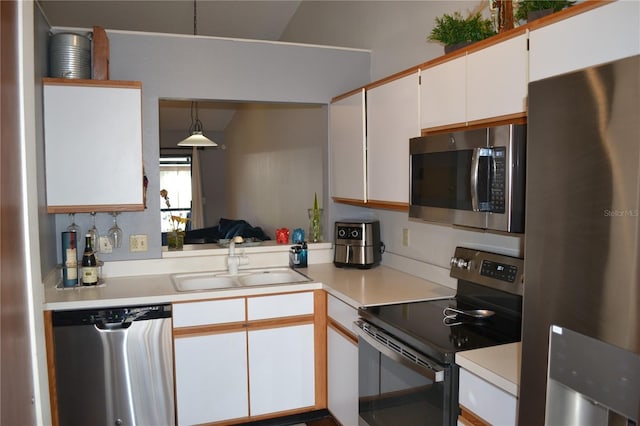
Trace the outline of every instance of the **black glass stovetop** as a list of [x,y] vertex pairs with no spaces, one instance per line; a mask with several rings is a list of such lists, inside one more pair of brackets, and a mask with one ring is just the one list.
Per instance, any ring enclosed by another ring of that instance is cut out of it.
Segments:
[[[458,296],[453,298],[419,302],[361,308],[359,314],[361,318],[387,331],[387,333],[424,354],[444,363],[454,363],[454,356],[456,352],[521,341],[521,318],[518,311],[501,310],[497,306]],[[447,306],[463,310],[482,309],[492,309],[496,314],[482,319],[475,319],[459,314],[452,322],[464,322],[457,325],[446,325],[445,322],[451,324],[451,320],[445,321],[443,311]],[[521,303],[516,297],[515,304]]]

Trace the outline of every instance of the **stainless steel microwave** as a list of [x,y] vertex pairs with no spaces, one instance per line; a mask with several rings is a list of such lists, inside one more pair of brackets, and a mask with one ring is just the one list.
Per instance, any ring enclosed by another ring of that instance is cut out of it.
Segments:
[[410,138],[410,198],[409,217],[428,221],[514,233],[524,233],[525,175],[526,124],[510,124],[499,126]]

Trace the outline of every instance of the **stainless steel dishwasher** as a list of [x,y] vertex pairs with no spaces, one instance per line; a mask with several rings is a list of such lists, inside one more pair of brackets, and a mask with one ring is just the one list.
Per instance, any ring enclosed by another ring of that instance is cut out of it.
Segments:
[[53,315],[53,324],[56,382],[59,425],[89,425],[122,426],[175,425],[172,342],[171,305],[153,305],[89,310],[55,311]]

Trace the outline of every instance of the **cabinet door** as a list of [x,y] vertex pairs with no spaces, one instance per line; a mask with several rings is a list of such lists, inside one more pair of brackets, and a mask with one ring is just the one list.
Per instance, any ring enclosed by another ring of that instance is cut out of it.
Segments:
[[640,29],[639,25],[640,9],[640,1],[616,1],[530,32],[530,82],[627,57],[640,53]]
[[249,350],[249,384],[251,407],[249,412],[252,416],[305,407],[315,406],[315,393],[314,328],[313,324],[307,324],[251,331],[248,332]]
[[313,292],[304,292],[300,293],[282,294],[269,296],[251,297],[247,299],[247,319],[251,321],[274,318],[281,318],[302,315],[309,315],[314,313],[314,296]]
[[176,338],[174,344],[176,388],[176,411],[179,425],[196,424],[225,420],[248,416],[248,392],[246,331],[220,334]]
[[366,105],[367,117],[367,180],[368,200],[409,203],[409,138],[420,136],[420,124],[419,99],[420,89],[417,72],[415,73],[373,88],[367,91]]
[[517,401],[516,397],[482,379],[461,367],[459,381],[459,404],[469,410],[490,424],[507,426],[516,424],[516,409]]
[[245,320],[245,298],[237,298],[235,299],[229,299],[202,301],[183,303],[173,303],[173,328],[183,327],[240,322]]
[[365,93],[363,89],[357,93],[332,103],[330,107],[330,147],[331,169],[331,193],[333,197],[364,201],[366,201],[366,173],[365,108]]
[[54,79],[45,79],[43,91],[47,205],[48,213],[143,210],[143,178],[141,110],[141,84],[133,82],[117,85],[112,82],[96,82],[83,80],[83,84],[59,83]]
[[328,408],[341,424],[345,426],[358,426],[358,348],[357,343],[344,336],[332,328],[329,328],[327,340],[328,360]]
[[528,67],[527,34],[520,35],[467,55],[467,122],[525,112],[527,103]]
[[421,82],[420,86],[421,100],[421,127],[426,128],[465,123],[466,119],[465,109],[466,101],[466,58],[463,56],[426,69],[421,71]]

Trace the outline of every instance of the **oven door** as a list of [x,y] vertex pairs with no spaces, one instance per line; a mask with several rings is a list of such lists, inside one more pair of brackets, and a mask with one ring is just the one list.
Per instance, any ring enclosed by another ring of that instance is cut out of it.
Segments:
[[450,366],[440,364],[421,354],[389,335],[384,331],[360,319],[354,323],[354,330],[358,336],[359,378],[359,425],[379,426],[446,425],[455,425],[457,418],[457,395],[454,395],[455,369]]

